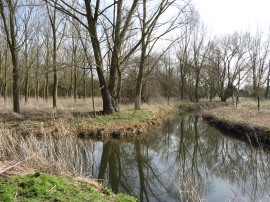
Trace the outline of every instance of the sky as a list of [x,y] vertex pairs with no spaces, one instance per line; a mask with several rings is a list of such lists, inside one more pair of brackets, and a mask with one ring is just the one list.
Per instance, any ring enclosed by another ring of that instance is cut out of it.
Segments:
[[265,32],[268,32],[270,27],[270,0],[193,0],[196,7],[200,14],[201,19],[204,23],[209,31],[215,35],[223,35],[231,33],[235,31],[243,32],[248,31],[255,33],[257,29],[262,30]]

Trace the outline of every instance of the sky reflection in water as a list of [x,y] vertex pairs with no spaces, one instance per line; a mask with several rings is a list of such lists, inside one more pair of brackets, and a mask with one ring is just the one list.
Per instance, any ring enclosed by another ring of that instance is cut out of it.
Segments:
[[97,142],[89,140],[82,140],[81,145],[84,147],[80,161],[81,172],[88,176],[93,176],[99,179],[104,179],[104,183],[115,192],[123,192],[131,194],[135,196],[141,201],[198,201],[198,198],[211,202],[218,201],[270,201],[268,186],[269,160],[269,153],[261,149],[257,149],[253,148],[246,143],[242,142],[221,133],[204,122],[200,116],[188,116],[167,119],[162,127],[159,131],[151,132],[145,136],[142,140],[137,140],[131,143],[113,140],[109,140],[104,142]]

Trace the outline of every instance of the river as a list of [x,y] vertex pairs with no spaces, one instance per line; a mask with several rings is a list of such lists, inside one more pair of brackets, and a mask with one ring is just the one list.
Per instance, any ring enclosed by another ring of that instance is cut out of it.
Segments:
[[144,135],[138,140],[131,142],[117,140],[95,141],[88,139],[82,139],[79,145],[83,145],[82,154],[79,161],[80,172],[87,177],[91,177],[102,179],[104,185],[116,193],[123,192],[133,195],[140,201],[202,201],[214,202],[219,201],[270,201],[269,181],[270,155],[264,148],[255,148],[247,143],[238,140],[210,126],[199,116],[186,116],[180,117],[168,118],[160,129],[157,129]]
[[[16,143],[16,147],[12,144],[4,155],[12,159],[14,155],[24,158],[30,154],[44,158],[45,167],[49,162],[49,167],[54,165],[62,167],[69,172],[100,180],[107,187],[116,193],[127,193],[133,195],[140,201],[162,202],[195,201],[219,202],[226,201],[270,201],[270,153],[266,148],[254,147],[248,143],[235,139],[232,134],[224,133],[207,124],[200,116],[190,115],[167,118],[161,127],[142,135],[134,141],[129,141],[110,139],[102,141],[87,139],[75,138],[69,135],[65,135],[65,129],[60,136],[45,135],[24,137],[16,135],[12,136],[7,134],[6,139]],[[13,146],[15,150],[11,153]]]

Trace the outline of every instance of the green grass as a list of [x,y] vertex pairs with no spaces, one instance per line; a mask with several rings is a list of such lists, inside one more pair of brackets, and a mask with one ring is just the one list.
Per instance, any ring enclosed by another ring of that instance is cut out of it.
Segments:
[[134,202],[137,200],[133,197],[124,195],[124,194],[115,195],[110,192],[110,197],[106,196],[100,192],[93,188],[88,184],[75,182],[72,178],[66,178],[59,176],[55,176],[43,173],[39,177],[32,174],[25,175],[21,176],[15,176],[7,178],[0,178],[0,201],[6,202],[19,201],[31,202],[52,201],[56,202],[67,201],[73,202],[78,201],[82,201],[101,202],[110,201],[111,197],[113,201],[124,202],[128,202],[126,201]]
[[119,122],[125,122],[138,123],[142,121],[151,119],[152,117],[151,112],[147,110],[144,109],[138,110],[134,113],[134,110],[130,109],[128,110],[124,110],[110,115],[100,116],[95,117],[97,118],[92,119],[92,123],[99,125],[101,125],[110,122],[110,123]]

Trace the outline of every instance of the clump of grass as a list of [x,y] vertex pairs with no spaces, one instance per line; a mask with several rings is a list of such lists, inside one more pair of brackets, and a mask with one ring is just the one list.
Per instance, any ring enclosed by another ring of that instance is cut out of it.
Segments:
[[144,109],[133,111],[135,110],[129,109],[125,109],[127,110],[120,111],[120,112],[109,115],[103,116],[99,116],[91,120],[94,124],[102,125],[107,123],[109,122],[120,123],[129,122],[134,123],[138,123],[142,121],[148,120],[152,118],[152,115],[150,111]]
[[136,199],[130,196],[122,195],[116,195],[110,192],[110,198],[98,191],[88,184],[84,183],[80,183],[76,181],[72,178],[66,178],[66,177],[50,175],[45,173],[39,174],[30,174],[19,176],[15,176],[3,179],[2,177],[0,180],[0,201],[4,201],[8,202],[15,201],[33,201],[37,202],[42,201],[91,201],[95,202],[110,201],[136,201]]

